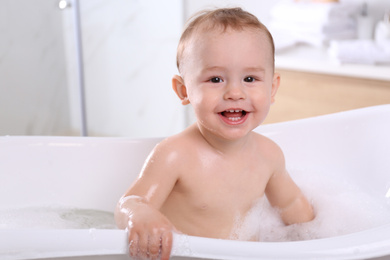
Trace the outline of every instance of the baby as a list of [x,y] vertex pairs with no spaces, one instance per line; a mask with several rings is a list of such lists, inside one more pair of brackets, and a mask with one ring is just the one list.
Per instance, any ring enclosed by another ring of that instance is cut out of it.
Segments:
[[272,140],[251,131],[263,122],[268,113],[279,86],[280,76],[274,73],[274,50],[273,39],[266,27],[254,16],[238,8],[229,8],[202,12],[190,20],[180,40],[177,53],[177,65],[181,76],[175,75],[172,80],[173,89],[184,105],[192,104],[197,121],[182,132],[166,139],[156,146],[148,158],[138,178],[120,200],[116,210],[116,220],[119,228],[129,228],[129,252],[131,256],[143,259],[169,259],[172,243],[172,232],[184,233],[189,235],[224,239],[228,239],[234,231],[237,218],[244,217],[258,199],[265,195],[272,206],[278,209],[281,218],[286,225],[310,221],[314,218],[312,207],[286,171],[284,157],[280,148]]

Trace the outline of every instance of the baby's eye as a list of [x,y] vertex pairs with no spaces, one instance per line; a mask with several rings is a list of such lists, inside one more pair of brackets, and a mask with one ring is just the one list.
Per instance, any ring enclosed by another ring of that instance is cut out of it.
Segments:
[[210,80],[210,82],[215,83],[219,83],[223,82],[221,78],[217,77],[212,77]]
[[246,77],[245,76],[244,81],[250,83],[255,81],[255,78],[250,76]]

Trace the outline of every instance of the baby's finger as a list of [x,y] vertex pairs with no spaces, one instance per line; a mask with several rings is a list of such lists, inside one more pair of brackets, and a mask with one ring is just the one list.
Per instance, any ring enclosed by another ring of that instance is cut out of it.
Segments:
[[148,246],[148,241],[149,239],[147,234],[146,234],[139,237],[138,248],[138,255],[137,253],[138,258],[145,259],[149,259]]
[[172,231],[166,231],[162,234],[161,249],[161,260],[169,260],[171,253],[172,246],[173,240],[173,236]]
[[138,255],[139,239],[137,234],[134,235],[134,234],[129,237],[129,255],[132,257],[136,257]]
[[152,259],[158,259],[161,249],[161,237],[160,233],[155,232],[154,235],[149,237],[148,252],[151,260]]

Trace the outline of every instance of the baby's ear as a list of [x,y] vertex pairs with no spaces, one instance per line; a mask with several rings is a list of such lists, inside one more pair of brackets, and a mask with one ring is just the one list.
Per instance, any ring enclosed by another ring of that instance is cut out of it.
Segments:
[[275,73],[273,79],[271,94],[271,103],[272,105],[275,101],[275,96],[280,85],[280,75],[279,73]]
[[174,75],[172,79],[172,87],[175,92],[182,102],[183,105],[186,105],[190,103],[189,99],[188,98],[186,86],[185,86],[183,78],[177,75]]

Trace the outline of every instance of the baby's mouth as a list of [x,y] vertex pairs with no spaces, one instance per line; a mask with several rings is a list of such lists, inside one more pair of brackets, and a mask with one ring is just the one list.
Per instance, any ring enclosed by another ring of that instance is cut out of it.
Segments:
[[245,110],[236,109],[232,109],[230,110],[226,110],[221,112],[220,114],[224,117],[225,117],[230,121],[238,121],[242,119],[247,113]]

